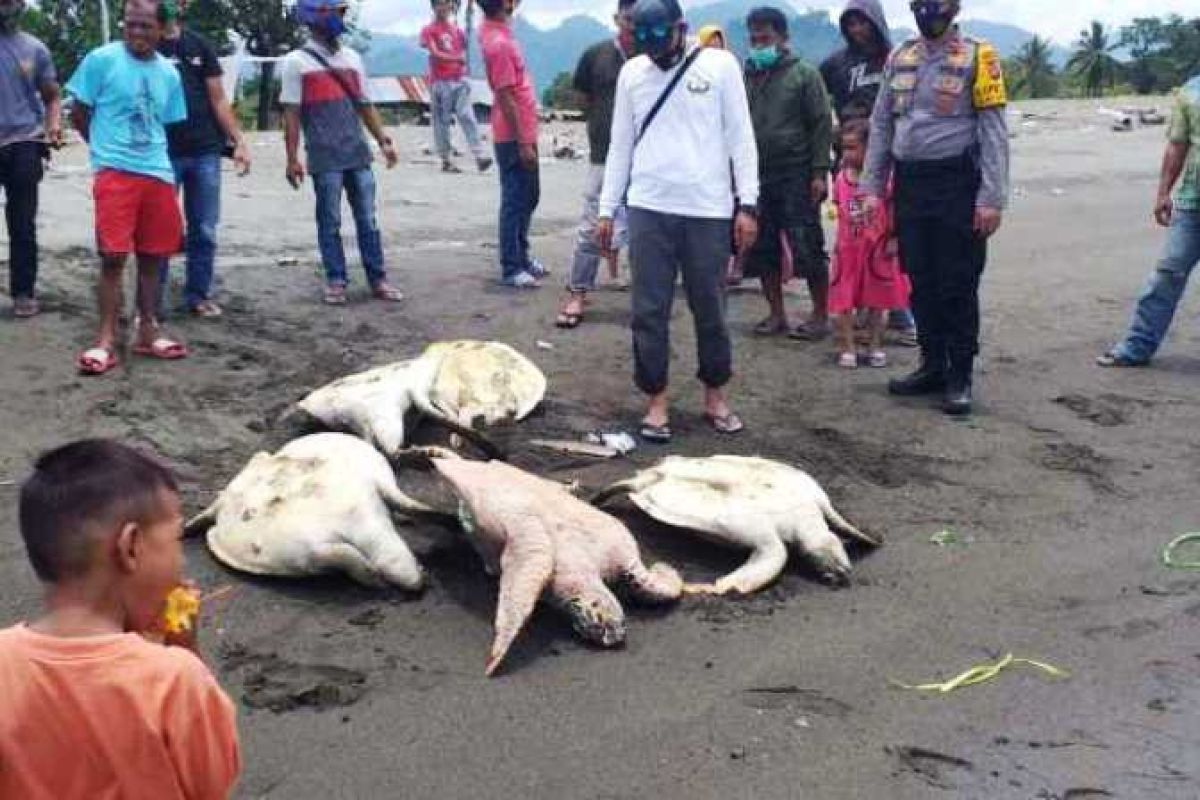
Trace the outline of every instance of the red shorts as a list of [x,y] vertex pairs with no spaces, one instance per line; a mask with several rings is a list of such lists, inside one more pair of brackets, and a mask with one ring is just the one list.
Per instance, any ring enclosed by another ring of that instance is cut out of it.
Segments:
[[166,257],[181,253],[183,242],[183,223],[174,186],[161,180],[106,168],[96,175],[93,186],[97,243],[100,255],[115,256],[132,254]]

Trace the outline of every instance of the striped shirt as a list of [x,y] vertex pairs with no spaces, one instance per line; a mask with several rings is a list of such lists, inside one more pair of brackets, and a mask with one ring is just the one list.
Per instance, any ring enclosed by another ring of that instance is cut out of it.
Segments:
[[[358,111],[359,107],[370,104],[369,83],[361,57],[355,50],[344,46],[333,52],[317,41],[312,41],[304,47],[290,53],[283,61],[281,99],[283,105],[299,106],[308,159],[308,171],[313,174],[356,170],[368,167],[373,159],[363,132]],[[310,53],[310,49],[321,54],[337,72],[336,76]]]

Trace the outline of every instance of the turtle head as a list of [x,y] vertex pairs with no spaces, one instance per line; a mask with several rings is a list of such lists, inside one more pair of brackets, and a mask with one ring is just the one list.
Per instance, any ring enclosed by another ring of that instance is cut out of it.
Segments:
[[582,593],[562,601],[563,609],[571,619],[573,628],[580,637],[589,642],[605,647],[616,647],[625,641],[626,629],[623,609],[610,592],[606,592]]
[[849,585],[852,572],[852,566],[843,544],[836,536],[831,535],[818,546],[809,550],[806,554],[815,568],[821,580],[829,585],[841,587]]

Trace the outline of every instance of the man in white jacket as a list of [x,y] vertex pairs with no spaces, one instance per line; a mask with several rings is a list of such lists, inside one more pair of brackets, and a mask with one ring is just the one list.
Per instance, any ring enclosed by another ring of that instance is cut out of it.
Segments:
[[[724,390],[733,375],[731,342],[726,320],[724,282],[731,222],[737,247],[744,253],[757,238],[758,156],[741,68],[732,53],[715,49],[689,50],[683,13],[677,0],[639,0],[634,10],[635,39],[642,54],[626,63],[619,76],[597,235],[602,249],[609,249],[616,209],[627,202],[633,282],[633,332],[636,385],[650,400],[640,431],[644,440],[663,444],[671,439],[668,387],[670,350],[669,327],[676,280],[680,270],[695,325],[706,421],[719,433],[735,434],[745,426],[728,404]],[[740,205],[734,210],[734,188]],[[731,162],[735,187],[730,185]]]

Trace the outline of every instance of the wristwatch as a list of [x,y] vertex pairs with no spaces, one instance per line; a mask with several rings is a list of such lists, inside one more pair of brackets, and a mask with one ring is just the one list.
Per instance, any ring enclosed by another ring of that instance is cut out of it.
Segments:
[[759,217],[758,205],[738,204],[736,211],[740,214],[745,214],[757,220]]

